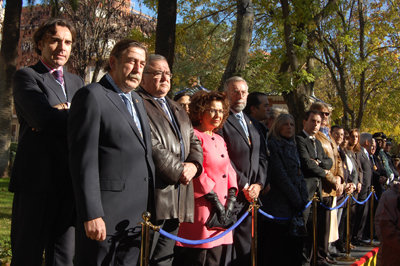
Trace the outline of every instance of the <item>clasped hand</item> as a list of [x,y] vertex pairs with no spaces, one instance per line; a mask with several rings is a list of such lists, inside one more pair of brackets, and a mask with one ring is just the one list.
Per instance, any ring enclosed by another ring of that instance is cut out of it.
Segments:
[[243,188],[242,190],[248,202],[249,200],[250,204],[252,202],[256,199],[257,199],[261,190],[261,185],[259,184],[252,184],[247,188]]
[[188,162],[184,162],[183,164],[183,168],[184,166],[179,182],[184,185],[188,185],[195,175],[196,175],[197,171],[197,167],[193,164],[195,163]]

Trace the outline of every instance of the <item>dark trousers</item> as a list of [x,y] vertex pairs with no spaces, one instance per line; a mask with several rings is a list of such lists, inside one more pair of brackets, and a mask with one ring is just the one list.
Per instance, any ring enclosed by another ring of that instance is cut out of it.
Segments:
[[[174,258],[174,253],[175,241],[156,232],[153,237],[152,252],[151,256],[150,265],[167,266],[171,266]],[[163,220],[158,222],[158,226],[159,224],[163,230],[174,235],[178,235],[179,225],[179,219],[169,219],[167,220]]]
[[179,247],[175,247],[175,252],[176,256],[173,265],[176,266],[220,266],[220,260],[222,255],[223,245],[207,249],[199,248]]
[[[252,223],[251,218],[251,214],[247,216],[240,225],[233,230],[233,245],[224,245],[222,254],[221,265],[226,265],[233,266],[237,265],[240,266],[244,266],[251,265],[251,244],[252,240],[251,235],[251,225]],[[247,211],[250,204],[243,199],[236,205],[240,210],[237,215],[238,219],[244,215]]]
[[346,232],[347,222],[346,224],[347,216],[347,202],[344,207],[341,210],[342,214],[341,215],[340,220],[338,220],[338,226],[339,224],[338,230],[339,238],[335,243],[335,244],[337,248],[340,252],[344,252],[345,248],[346,238]]
[[265,218],[259,223],[258,246],[258,265],[290,265],[294,266],[302,264],[302,255],[303,239],[289,235],[289,224],[279,224]]
[[[331,215],[331,211],[320,205],[318,207],[317,229],[318,231],[318,255],[317,260],[325,260],[328,254],[329,237],[330,223]],[[333,199],[334,198],[330,196],[328,197],[323,197],[321,201],[325,206],[330,207],[332,206]]]
[[53,265],[73,265],[75,234],[75,230],[73,226],[74,216],[74,202],[71,194],[58,191],[45,193],[33,192],[15,192],[13,202],[12,212],[11,233],[12,259],[11,265],[16,266],[36,265],[41,266],[43,258],[43,253],[45,250],[45,260],[46,266]]
[[[327,209],[319,204],[318,203],[317,212],[317,261],[325,261],[328,254],[329,237],[330,219],[331,212]],[[312,256],[315,254],[312,254],[313,246],[313,230],[312,219],[313,215],[312,210],[309,216],[308,214],[308,219],[306,222],[308,233],[307,239],[305,240],[303,252],[303,259],[308,262],[312,262]],[[332,206],[333,197],[329,196],[330,197],[322,197],[321,203],[328,207]]]
[[[356,206],[356,213],[354,227],[353,234],[353,238],[359,240],[364,239],[363,234],[366,223],[368,216],[369,206],[370,202],[369,201],[365,203],[366,204]],[[358,198],[359,201],[364,201],[368,195],[369,194],[363,195],[360,194]],[[369,199],[372,200],[374,199]]]

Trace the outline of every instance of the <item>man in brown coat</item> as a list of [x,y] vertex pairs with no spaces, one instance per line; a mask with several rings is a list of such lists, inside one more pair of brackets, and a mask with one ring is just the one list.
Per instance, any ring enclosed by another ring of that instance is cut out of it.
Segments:
[[[149,117],[152,134],[153,158],[156,167],[155,190],[154,200],[155,204],[155,222],[168,232],[177,235],[180,222],[193,222],[194,216],[194,196],[192,179],[200,175],[202,171],[203,155],[200,141],[194,134],[191,122],[185,110],[177,103],[171,100],[166,96],[170,89],[170,79],[172,75],[169,68],[167,60],[162,55],[150,55],[146,64],[139,94],[143,98],[145,107]],[[156,233],[153,245],[154,252],[151,256],[151,265],[171,265],[172,263],[175,241]]]

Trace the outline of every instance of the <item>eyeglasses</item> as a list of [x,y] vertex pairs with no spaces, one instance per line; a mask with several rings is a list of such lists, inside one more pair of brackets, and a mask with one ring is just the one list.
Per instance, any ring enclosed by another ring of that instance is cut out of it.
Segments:
[[224,113],[224,110],[220,109],[216,110],[218,109],[208,109],[206,110],[211,116],[215,116],[216,114],[221,115],[225,114]]
[[320,114],[325,116],[327,117],[331,114],[328,112],[320,112]]
[[168,71],[156,71],[152,72],[144,72],[144,74],[152,74],[154,78],[162,78],[163,74],[164,75],[169,78],[172,78],[172,73]]

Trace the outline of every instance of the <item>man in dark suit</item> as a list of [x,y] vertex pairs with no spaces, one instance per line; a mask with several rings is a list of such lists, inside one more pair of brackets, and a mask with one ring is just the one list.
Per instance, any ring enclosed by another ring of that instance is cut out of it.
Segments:
[[[234,76],[225,81],[224,88],[230,103],[230,114],[222,129],[221,133],[226,143],[229,156],[237,175],[239,189],[235,209],[236,216],[240,217],[248,210],[249,204],[258,198],[260,192],[266,184],[267,180],[267,163],[265,142],[262,135],[257,129],[246,114],[242,112],[245,107],[248,94],[248,87],[246,81],[240,77]],[[251,218],[247,218],[234,230],[233,237],[234,241],[233,245],[228,247],[227,254],[226,263],[232,262],[233,265],[250,265],[251,235]]]
[[[358,201],[364,201],[367,197],[371,190],[373,171],[373,163],[371,162],[370,155],[372,143],[372,135],[369,133],[362,133],[360,136],[360,142],[359,142],[361,146],[360,157],[359,159],[363,177],[361,190],[358,196]],[[359,205],[357,203],[356,210],[355,221],[353,231],[352,242],[359,244],[363,237],[363,234],[367,218],[369,208],[369,204]]]
[[[194,134],[191,122],[185,110],[177,103],[166,97],[170,89],[171,72],[167,61],[164,56],[154,54],[149,56],[144,72],[139,95],[143,98],[145,107],[149,117],[153,140],[153,157],[156,168],[155,187],[154,197],[155,201],[155,223],[162,226],[164,230],[177,236],[180,222],[194,222],[194,195],[192,179],[200,175],[202,171],[203,155],[200,141]],[[172,265],[175,241],[157,233],[154,235],[153,250],[150,265]]]
[[262,133],[265,140],[267,139],[268,129],[264,123],[268,117],[268,113],[270,110],[268,98],[267,94],[260,92],[252,92],[248,94],[246,106],[243,112],[248,115],[259,131]]
[[[330,206],[332,202],[324,201],[331,197],[326,197],[322,198],[322,183],[332,176],[329,170],[332,166],[332,160],[325,153],[319,140],[315,138],[315,135],[319,130],[321,123],[321,113],[314,111],[309,111],[305,113],[305,118],[303,121],[303,130],[300,134],[296,136],[296,141],[301,163],[301,166],[307,186],[310,201],[316,192],[325,205]],[[318,237],[317,241],[318,245],[318,252],[317,257],[318,265],[328,265],[327,259],[328,251],[328,237],[330,221],[327,218],[327,210],[319,205],[317,213],[318,215]],[[310,215],[310,207],[302,213],[308,229],[312,229],[312,219],[309,219]],[[309,239],[306,244],[305,255],[306,259],[309,259],[309,249],[311,246],[311,240],[312,238],[309,234]],[[310,234],[313,230],[309,230]]]
[[41,25],[34,35],[35,50],[40,56],[40,61],[35,65],[18,70],[14,77],[14,102],[20,126],[18,149],[12,171],[9,190],[14,193],[11,230],[12,256],[12,265],[42,265],[43,251],[45,250],[46,265],[71,265],[74,253],[74,205],[71,180],[68,168],[67,138],[66,133],[69,104],[76,91],[84,85],[81,78],[66,71],[63,66],[67,63],[75,37],[75,30],[69,22],[61,19],[53,19]]
[[140,252],[141,232],[139,223],[142,219],[141,214],[148,209],[148,194],[153,185],[154,165],[152,160],[150,128],[145,110],[141,99],[133,90],[139,85],[146,60],[146,48],[141,44],[132,40],[122,40],[115,45],[110,55],[109,64],[107,68],[108,72],[98,83],[93,83],[81,89],[75,96],[72,102],[68,126],[68,141],[70,149],[70,157],[71,171],[77,208],[78,220],[77,224],[75,265],[137,265]]

